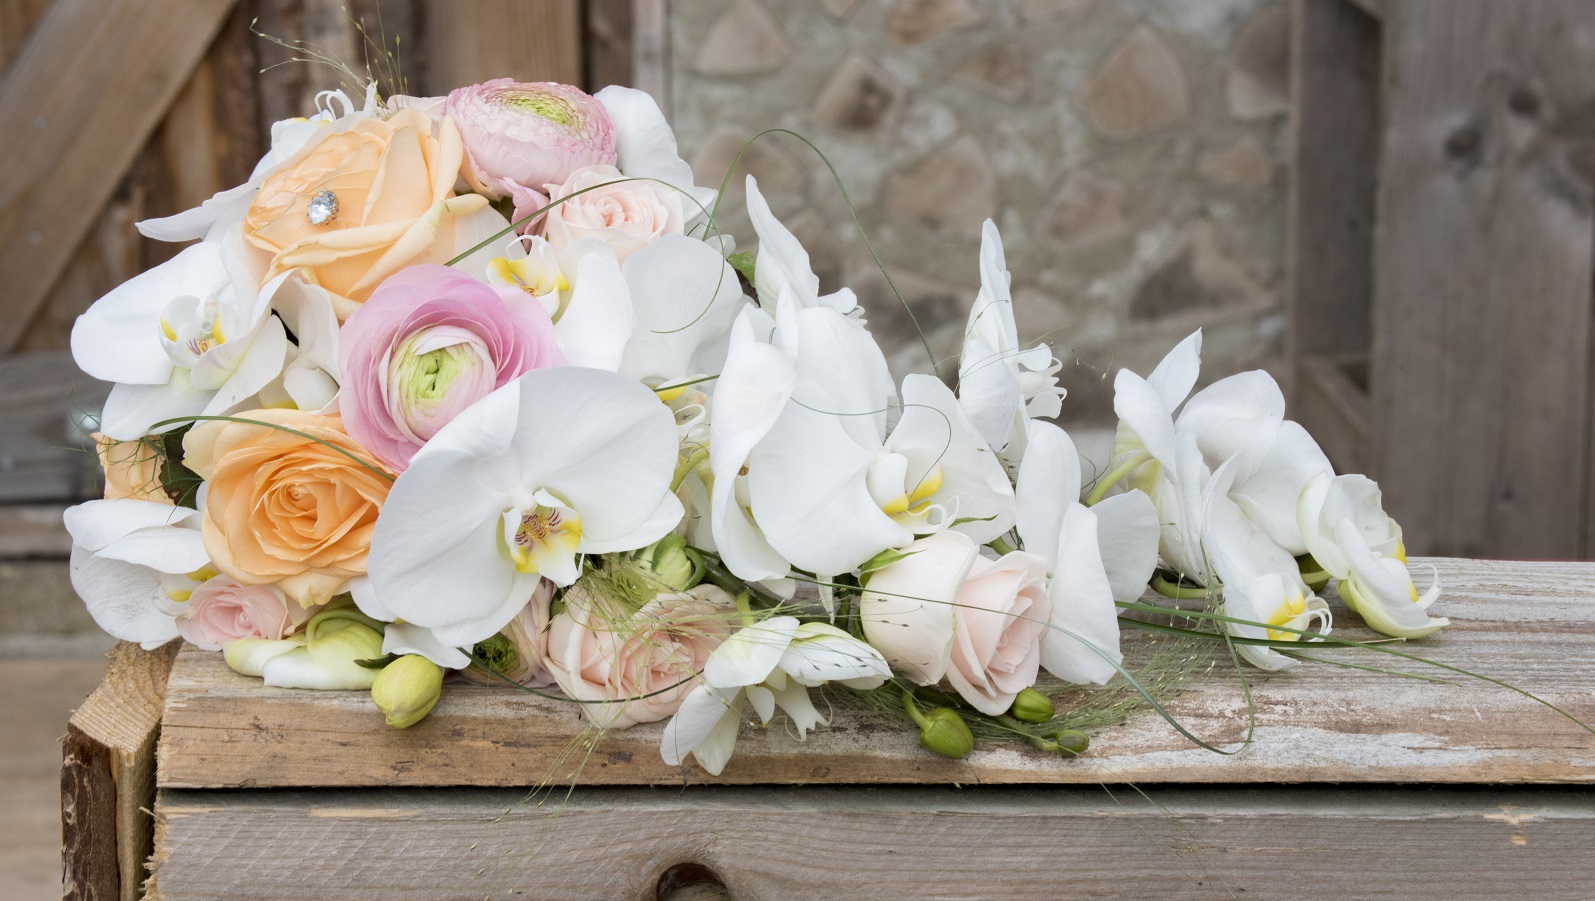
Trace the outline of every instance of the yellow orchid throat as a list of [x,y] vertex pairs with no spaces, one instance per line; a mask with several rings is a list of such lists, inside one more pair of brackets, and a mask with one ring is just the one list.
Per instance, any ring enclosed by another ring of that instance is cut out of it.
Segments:
[[555,560],[569,559],[574,554],[582,536],[581,519],[573,510],[539,504],[531,512],[515,516],[518,511],[512,511],[505,516],[505,538],[510,558],[519,572],[529,574],[545,572]]
[[905,514],[916,517],[924,514],[932,504],[930,500],[940,488],[943,480],[942,468],[938,465],[925,475],[911,491],[902,494],[881,506],[882,511],[891,517]]
[[536,297],[569,290],[569,282],[558,269],[544,261],[530,257],[513,260],[498,256],[488,263],[488,273],[504,284],[514,286]]
[[[1297,589],[1292,589],[1290,593],[1268,618],[1266,621],[1269,626],[1289,626],[1293,620],[1305,613],[1307,605],[1304,595]],[[1295,632],[1271,628],[1266,633],[1269,640],[1284,641],[1299,640],[1302,636]]]

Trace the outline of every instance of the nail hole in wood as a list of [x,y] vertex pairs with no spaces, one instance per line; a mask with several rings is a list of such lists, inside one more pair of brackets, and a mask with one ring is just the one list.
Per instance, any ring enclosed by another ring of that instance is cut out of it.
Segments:
[[700,863],[688,862],[669,867],[661,875],[657,883],[656,896],[659,901],[718,901],[731,898],[719,876],[710,868]]

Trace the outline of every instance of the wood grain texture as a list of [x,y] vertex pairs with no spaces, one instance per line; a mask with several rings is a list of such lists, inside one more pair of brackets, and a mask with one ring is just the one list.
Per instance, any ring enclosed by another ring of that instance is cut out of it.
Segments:
[[1595,5],[1583,0],[1407,0],[1391,5],[1385,20],[1386,132],[1382,156],[1371,381],[1380,447],[1377,458],[1387,509],[1414,537],[1414,552],[1543,558],[1572,557],[1582,553],[1590,459],[1592,233],[1595,229],[1595,167],[1587,162],[1595,136]]
[[124,642],[111,651],[106,679],[70,718],[61,771],[64,896],[68,899],[133,901],[142,896],[146,861],[153,847],[154,752],[165,685],[176,650],[171,646],[151,653]]
[[609,85],[633,86],[633,56],[632,37],[634,28],[633,15],[634,0],[590,0],[582,5],[584,41],[583,45],[584,89],[593,94]]
[[1291,414],[1319,439],[1339,472],[1370,472],[1372,436],[1367,409],[1358,416],[1352,407],[1367,407],[1365,388],[1360,402],[1346,391],[1346,380],[1338,377],[1330,358],[1367,354],[1371,343],[1375,209],[1378,165],[1381,30],[1375,20],[1343,0],[1296,0],[1293,9],[1291,130],[1286,249],[1286,358],[1294,362],[1289,382]]
[[[510,790],[259,792],[161,791],[153,899],[597,899],[654,899],[661,876],[674,865],[691,862],[715,874],[738,901],[798,898],[1174,898],[1207,901],[1229,898],[1588,898],[1588,842],[1595,828],[1591,791],[1339,787],[1149,788],[1143,796],[1089,785],[1024,788],[821,788],[581,789],[537,802]],[[289,861],[264,850],[315,849]]]
[[81,500],[96,494],[99,468],[84,427],[92,425],[109,388],[80,371],[66,350],[8,355],[0,359],[0,421],[6,425],[0,432],[0,502]]
[[[1595,736],[1513,692],[1468,679],[1448,685],[1317,665],[1270,677],[1249,673],[1259,719],[1255,744],[1226,757],[1192,746],[1148,710],[1097,734],[1086,757],[1068,761],[1027,748],[982,745],[965,761],[947,761],[919,749],[911,732],[841,712],[832,725],[799,744],[779,718],[768,731],[744,727],[733,759],[721,777],[710,777],[694,765],[667,767],[659,757],[660,726],[639,726],[584,745],[584,723],[571,705],[497,687],[450,684],[432,715],[403,732],[386,729],[365,693],[276,690],[228,671],[219,655],[186,648],[179,656],[168,688],[159,757],[161,787],[433,786],[618,785],[892,783],[935,784],[1153,782],[1595,782]],[[1434,560],[1446,591],[1437,609],[1454,620],[1451,628],[1409,649],[1438,661],[1491,674],[1551,700],[1588,723],[1595,718],[1595,565]],[[1193,676],[1168,708],[1198,735],[1237,750],[1246,730],[1245,702],[1232,670]],[[1337,631],[1371,638],[1344,609],[1337,609]],[[1354,662],[1390,668],[1393,660],[1358,651]],[[1429,561],[1414,562],[1421,579]]]
[[430,5],[422,38],[426,46],[425,83],[430,94],[446,93],[454,88],[505,76],[520,81],[553,81],[571,84],[583,83],[582,10],[576,0],[540,0],[534,4],[515,0],[451,0]]
[[[8,162],[0,174],[0,245],[27,250],[0,255],[0,279],[8,288],[0,309],[0,349],[12,349],[89,228],[231,10],[233,0],[56,0],[0,83],[0,158]],[[87,135],[116,136],[112,139],[86,139]]]

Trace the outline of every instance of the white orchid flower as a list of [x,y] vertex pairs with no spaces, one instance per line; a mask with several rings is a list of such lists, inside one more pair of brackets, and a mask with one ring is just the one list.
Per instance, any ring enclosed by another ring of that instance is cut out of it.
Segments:
[[659,392],[662,400],[670,401],[686,390],[684,383],[705,375],[718,375],[725,363],[732,322],[746,302],[736,273],[710,245],[681,235],[665,235],[627,258],[621,270],[629,290],[636,320],[619,371],[655,388],[681,387]]
[[1302,489],[1298,509],[1298,521],[1309,552],[1328,574],[1336,577],[1341,598],[1375,630],[1394,637],[1419,638],[1432,634],[1450,623],[1447,619],[1428,616],[1425,612],[1440,595],[1438,576],[1432,578],[1430,587],[1420,595],[1408,569],[1400,528],[1383,510],[1381,493],[1376,483],[1360,475],[1334,476],[1322,472]]
[[822,623],[801,624],[792,616],[778,616],[741,628],[712,652],[705,666],[702,683],[694,688],[665,728],[661,742],[661,756],[668,765],[679,765],[689,752],[708,773],[719,776],[732,755],[745,704],[751,704],[762,725],[768,725],[778,707],[792,719],[801,742],[811,729],[829,722],[813,705],[807,689],[833,681],[862,690],[877,688],[890,678],[890,669],[879,651],[841,630]]
[[270,407],[291,406],[304,411],[331,412],[333,402],[339,392],[341,376],[338,355],[339,326],[330,295],[324,289],[290,277],[273,296],[272,308],[287,330],[294,335],[297,343],[290,343],[286,363],[279,377],[260,390],[261,406]]
[[619,371],[636,328],[632,293],[614,251],[600,241],[589,239],[576,242],[556,253],[548,242],[540,236],[520,236],[504,244],[504,255],[488,259],[479,278],[503,294],[521,293],[539,302],[554,321],[557,343],[568,365]]
[[[1328,633],[1330,626],[1330,614],[1327,604],[1282,573],[1269,573],[1249,579],[1226,582],[1223,587],[1223,609],[1226,615],[1249,623],[1225,623],[1229,634],[1240,638],[1311,642],[1319,640],[1290,630],[1304,630]],[[1280,671],[1296,664],[1296,660],[1272,648],[1260,645],[1236,644],[1234,649],[1244,659],[1265,671]]]
[[772,547],[794,566],[823,576],[850,571],[885,548],[900,547],[917,536],[952,527],[982,544],[1006,533],[1013,523],[1013,489],[1000,462],[966,418],[949,389],[931,375],[910,375],[904,380],[901,418],[888,434],[888,419],[894,397],[885,359],[872,337],[855,321],[822,306],[797,311],[797,379],[789,402],[747,459],[750,513]]
[[450,647],[464,647],[491,636],[515,616],[543,576],[564,587],[579,577],[581,555],[637,549],[656,541],[679,524],[684,510],[670,487],[679,452],[674,417],[649,389],[619,374],[571,366],[528,372],[466,409],[428,441],[393,485],[374,530],[369,568],[372,587],[384,608],[396,618],[426,628]]
[[202,242],[187,248],[170,261],[134,277],[94,303],[75,323],[70,340],[75,362],[94,378],[115,383],[104,407],[101,430],[115,440],[133,440],[149,433],[155,423],[176,417],[225,414],[239,407],[280,374],[290,346],[282,325],[270,312],[273,297],[289,276],[285,274],[262,286],[254,280],[242,258],[241,238],[231,232],[223,242]]
[[755,286],[761,305],[772,317],[779,319],[781,305],[793,303],[800,309],[822,307],[844,315],[856,314],[860,310],[855,293],[846,287],[822,297],[818,277],[813,271],[808,254],[797,239],[772,213],[753,176],[746,178],[746,200],[749,219],[759,238],[759,244],[755,259]]
[[1118,671],[1113,663],[1123,661],[1115,600],[1132,600],[1142,595],[1156,565],[1159,529],[1156,511],[1144,493],[1133,491],[1088,508],[1080,503],[1080,459],[1072,441],[1063,430],[1044,422],[1028,423],[1027,450],[1016,480],[1016,525],[1025,549],[1046,559],[1050,576],[1049,593],[1052,599],[1051,628],[1043,639],[1042,665],[1057,677],[1076,683],[1104,683]]
[[65,510],[64,521],[73,541],[69,570],[72,583],[96,623],[112,636],[153,649],[178,636],[175,616],[194,589],[215,573],[201,539],[199,511],[140,499],[92,500]]
[[1056,384],[1061,365],[1045,342],[1027,349],[1020,349],[1010,289],[1010,278],[997,226],[989,218],[983,223],[980,257],[981,286],[971,310],[960,358],[958,389],[960,405],[992,449],[1002,453],[1013,462],[1022,457],[1026,418],[1050,419],[1059,415],[1065,391]]

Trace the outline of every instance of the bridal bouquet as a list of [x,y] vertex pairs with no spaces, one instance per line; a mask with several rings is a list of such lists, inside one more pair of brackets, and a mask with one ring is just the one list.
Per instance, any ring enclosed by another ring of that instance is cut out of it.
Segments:
[[1087,743],[1053,701],[1067,685],[1138,684],[1120,651],[1121,611],[1156,611],[1144,592],[1202,600],[1187,615],[1257,668],[1283,670],[1303,643],[1331,643],[1326,583],[1372,627],[1392,637],[1419,638],[1447,624],[1425,613],[1440,589],[1417,590],[1377,487],[1361,475],[1336,475],[1311,436],[1285,417],[1281,389],[1261,370],[1223,379],[1196,393],[1201,333],[1188,337],[1150,375],[1116,374],[1117,440],[1107,472],[1088,478],[1069,435],[1053,423],[1065,394],[1052,348],[1020,340],[999,231],[985,223],[976,294],[956,365],[894,380],[853,292],[823,293],[805,251],[748,178],[745,197],[758,249],[738,253],[716,222],[721,190],[697,186],[659,109],[644,92],[499,80],[431,98],[323,93],[315,116],[280,122],[250,180],[176,216],[139,223],[143,235],[188,246],[99,300],[75,324],[71,350],[86,373],[113,384],[97,434],[107,496],[67,510],[74,586],[106,632],[151,648],[180,637],[275,687],[366,690],[392,727],[410,727],[433,709],[448,673],[570,700],[601,730],[666,719],[660,753],[720,773],[745,721],[789,717],[798,739],[827,723],[818,697],[896,713],[929,751],[961,758],[979,732],[1073,756]]

